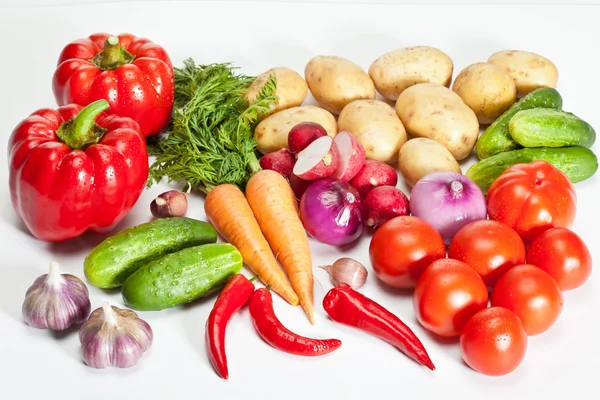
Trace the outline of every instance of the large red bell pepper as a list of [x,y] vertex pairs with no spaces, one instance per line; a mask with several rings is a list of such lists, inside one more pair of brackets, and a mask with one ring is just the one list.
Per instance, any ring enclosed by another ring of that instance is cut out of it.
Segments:
[[148,177],[148,156],[143,135],[139,126],[134,120],[102,112],[109,108],[107,100],[99,100],[83,108],[75,103],[57,109],[40,109],[22,121],[13,131],[9,141],[9,181],[12,205],[31,233],[38,239],[51,242],[58,242],[74,238],[89,230],[99,232],[110,231],[129,212],[141,194]]
[[55,98],[60,106],[72,103],[80,104],[84,106],[98,99],[104,99],[110,102],[111,113],[132,118],[138,122],[146,136],[157,134],[167,126],[171,118],[174,99],[174,86],[173,67],[167,52],[160,46],[146,39],[136,37],[130,34],[122,34],[118,36],[110,36],[102,32],[70,43],[63,50],[58,60],[58,65],[53,78],[53,90]]

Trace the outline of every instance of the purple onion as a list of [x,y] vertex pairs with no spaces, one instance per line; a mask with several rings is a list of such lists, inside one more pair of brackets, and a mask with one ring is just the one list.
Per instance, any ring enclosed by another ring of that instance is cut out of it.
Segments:
[[470,222],[487,218],[486,200],[482,191],[472,180],[459,173],[447,171],[439,171],[427,175],[418,181],[412,189],[409,203],[411,214],[427,222],[436,228],[443,238],[445,243],[449,244],[457,231]]
[[300,216],[303,224],[308,233],[315,239],[323,243],[336,246],[346,245],[358,239],[363,232],[366,213],[360,194],[354,187],[340,180],[331,178],[326,178],[314,182],[303,193],[300,203]]

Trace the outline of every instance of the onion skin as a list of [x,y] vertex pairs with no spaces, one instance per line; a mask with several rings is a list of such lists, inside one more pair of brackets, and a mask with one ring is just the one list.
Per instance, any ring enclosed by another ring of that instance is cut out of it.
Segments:
[[314,182],[305,190],[300,202],[300,217],[305,228],[310,235],[319,242],[335,246],[342,246],[353,242],[359,238],[363,232],[366,215],[366,211],[361,197],[357,190],[347,183],[331,178],[326,178]]
[[412,189],[409,206],[412,215],[422,219],[436,228],[444,240],[445,244],[449,244],[456,233],[459,229],[471,222],[487,218],[487,212],[485,196],[479,187],[471,180],[464,175],[448,171],[439,171],[427,175],[418,181]]

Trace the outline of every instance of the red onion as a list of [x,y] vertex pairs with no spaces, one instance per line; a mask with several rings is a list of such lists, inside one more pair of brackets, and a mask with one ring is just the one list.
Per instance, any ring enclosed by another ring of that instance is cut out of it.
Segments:
[[451,240],[459,229],[472,221],[486,219],[487,214],[485,197],[480,188],[470,179],[459,173],[446,171],[439,171],[427,175],[418,181],[412,189],[409,206],[412,215],[424,220],[434,226],[443,238],[445,243],[449,244]]
[[327,178],[313,182],[303,193],[300,203],[300,216],[303,224],[308,233],[315,239],[323,243],[338,246],[349,244],[359,238],[364,228],[365,210],[359,192],[350,185],[337,179]]

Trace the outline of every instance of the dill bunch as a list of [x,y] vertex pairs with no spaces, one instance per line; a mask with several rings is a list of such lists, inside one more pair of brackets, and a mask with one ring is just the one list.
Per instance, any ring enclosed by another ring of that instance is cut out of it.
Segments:
[[191,59],[186,59],[183,68],[174,68],[175,98],[174,112],[167,135],[148,147],[151,154],[157,157],[150,167],[148,188],[166,177],[168,181],[185,181],[204,193],[221,184],[228,183],[236,185],[243,189],[251,176],[261,169],[256,154],[256,142],[254,138],[254,129],[261,115],[269,111],[272,105],[277,103],[275,75],[270,76],[251,105],[244,96],[248,87],[257,77],[236,73],[236,68],[229,63],[198,65]]

